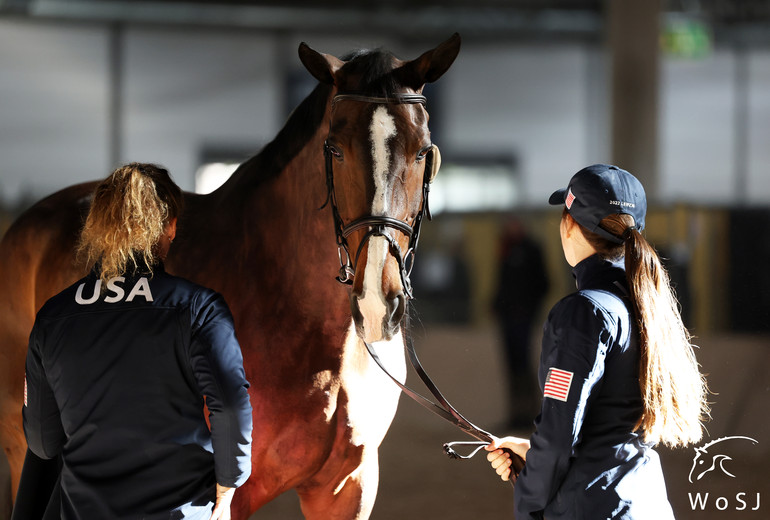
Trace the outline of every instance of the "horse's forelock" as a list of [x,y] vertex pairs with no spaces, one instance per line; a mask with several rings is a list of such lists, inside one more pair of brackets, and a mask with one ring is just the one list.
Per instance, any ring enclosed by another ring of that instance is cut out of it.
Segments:
[[393,74],[395,56],[389,51],[382,49],[361,49],[345,55],[341,59],[347,63],[339,70],[347,80],[342,87],[343,91],[350,91],[358,94],[377,97],[386,97],[400,91],[402,87]]

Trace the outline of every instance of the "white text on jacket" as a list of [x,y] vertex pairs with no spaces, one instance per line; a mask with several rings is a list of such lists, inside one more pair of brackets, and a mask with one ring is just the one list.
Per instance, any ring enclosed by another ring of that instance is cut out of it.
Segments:
[[125,298],[125,302],[130,302],[139,296],[143,297],[147,302],[152,302],[153,298],[148,279],[144,277],[138,279],[126,297],[125,289],[121,286],[125,281],[125,277],[113,277],[107,283],[107,288],[103,296],[101,291],[102,280],[97,279],[90,297],[84,299],[83,294],[86,283],[85,282],[79,285],[76,292],[75,299],[76,303],[83,305],[94,304],[102,295],[106,303],[116,303],[121,301]]

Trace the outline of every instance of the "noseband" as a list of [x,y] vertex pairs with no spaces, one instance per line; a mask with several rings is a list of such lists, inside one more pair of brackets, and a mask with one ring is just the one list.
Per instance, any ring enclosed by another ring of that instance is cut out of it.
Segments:
[[[433,149],[427,153],[425,159],[426,163],[423,178],[421,207],[412,225],[404,221],[392,217],[375,215],[365,215],[345,224],[339,213],[334,185],[332,161],[333,157],[329,146],[325,141],[324,150],[327,190],[327,198],[322,208],[330,203],[332,209],[340,267],[339,273],[336,278],[341,284],[352,285],[358,260],[364,246],[371,237],[380,236],[388,241],[391,252],[398,262],[403,289],[408,300],[412,298],[410,276],[413,265],[415,251],[418,243],[421,224],[424,217],[431,218],[428,202],[429,189],[433,174],[434,156]],[[375,97],[353,94],[339,94],[332,99],[332,105],[343,100],[382,104],[426,104],[426,98],[419,94],[396,94],[390,97]],[[403,254],[396,240],[386,232],[387,228],[395,229],[410,237],[407,252]],[[361,241],[353,258],[347,240],[352,233],[362,229],[368,229]]]

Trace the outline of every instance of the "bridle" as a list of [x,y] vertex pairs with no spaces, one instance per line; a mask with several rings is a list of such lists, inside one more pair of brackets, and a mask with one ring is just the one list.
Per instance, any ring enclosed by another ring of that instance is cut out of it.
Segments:
[[[339,273],[336,278],[341,284],[352,285],[358,260],[364,246],[370,238],[377,236],[385,238],[389,244],[391,252],[398,263],[403,290],[407,299],[412,299],[412,291],[410,279],[416,248],[418,244],[422,221],[426,216],[430,221],[431,217],[428,201],[430,185],[439,167],[438,148],[433,144],[425,157],[425,166],[422,185],[422,200],[420,209],[412,224],[392,217],[376,215],[365,215],[345,224],[338,210],[333,174],[333,155],[327,141],[324,145],[325,168],[327,187],[327,199],[323,206],[331,205],[340,265]],[[397,94],[387,97],[377,97],[354,94],[337,94],[332,100],[332,106],[337,102],[345,100],[381,104],[420,104],[425,106],[427,101],[424,95],[416,94]],[[347,239],[354,231],[368,228],[353,257]],[[388,227],[397,230],[409,237],[409,243],[404,254],[395,238],[385,231]]]
[[[421,207],[412,225],[404,221],[387,216],[365,215],[345,224],[338,211],[332,165],[333,155],[327,142],[324,142],[324,150],[327,190],[327,198],[322,208],[330,204],[333,215],[340,267],[337,279],[342,284],[352,285],[359,256],[364,246],[371,237],[382,236],[389,242],[392,254],[398,261],[404,293],[409,300],[413,297],[409,279],[419,238],[420,228],[424,217],[431,218],[428,202],[430,184],[437,172],[440,162],[439,150],[434,144],[426,155],[423,178]],[[417,356],[411,337],[407,333],[405,345],[412,366],[438,403],[433,402],[403,384],[389,372],[380,359],[372,345],[364,341],[365,346],[373,359],[406,395],[425,408],[454,425],[469,435],[476,438],[479,442],[457,442],[444,444],[445,453],[453,458],[469,458],[494,439],[492,435],[469,421],[456,410],[444,397],[423,368]],[[339,94],[332,99],[332,105],[343,100],[383,104],[426,104],[426,98],[419,94],[397,94],[387,97],[377,97],[354,94]],[[410,237],[407,253],[402,255],[401,249],[395,239],[385,232],[387,227],[395,229]],[[351,257],[347,239],[354,231],[369,228],[360,242],[355,257]],[[506,449],[512,460],[511,484],[515,481],[524,464],[521,458]],[[457,446],[471,446],[476,448],[470,455],[461,455],[453,449]],[[408,312],[403,318],[408,321]],[[410,328],[406,322],[404,329]]]

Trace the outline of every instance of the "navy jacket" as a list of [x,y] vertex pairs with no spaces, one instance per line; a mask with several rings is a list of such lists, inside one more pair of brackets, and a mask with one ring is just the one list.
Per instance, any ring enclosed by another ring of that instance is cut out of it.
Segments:
[[622,264],[613,264],[594,255],[579,263],[574,269],[578,291],[564,298],[552,308],[544,328],[539,374],[543,400],[525,467],[516,483],[514,503],[517,520],[536,519],[645,519],[666,520],[674,517],[668,502],[658,455],[641,440],[641,432],[633,432],[643,410],[638,378],[640,357],[638,333],[627,299],[627,285]]
[[[62,455],[62,519],[148,519],[209,518],[215,497],[215,483],[233,488],[242,485],[250,475],[251,411],[241,352],[234,333],[232,317],[223,298],[213,291],[166,273],[159,265],[151,277],[145,269],[110,280],[103,291],[96,271],[49,300],[38,313],[30,338],[26,367],[24,428],[29,448],[42,459]],[[204,398],[210,413],[211,431],[204,418]]]

